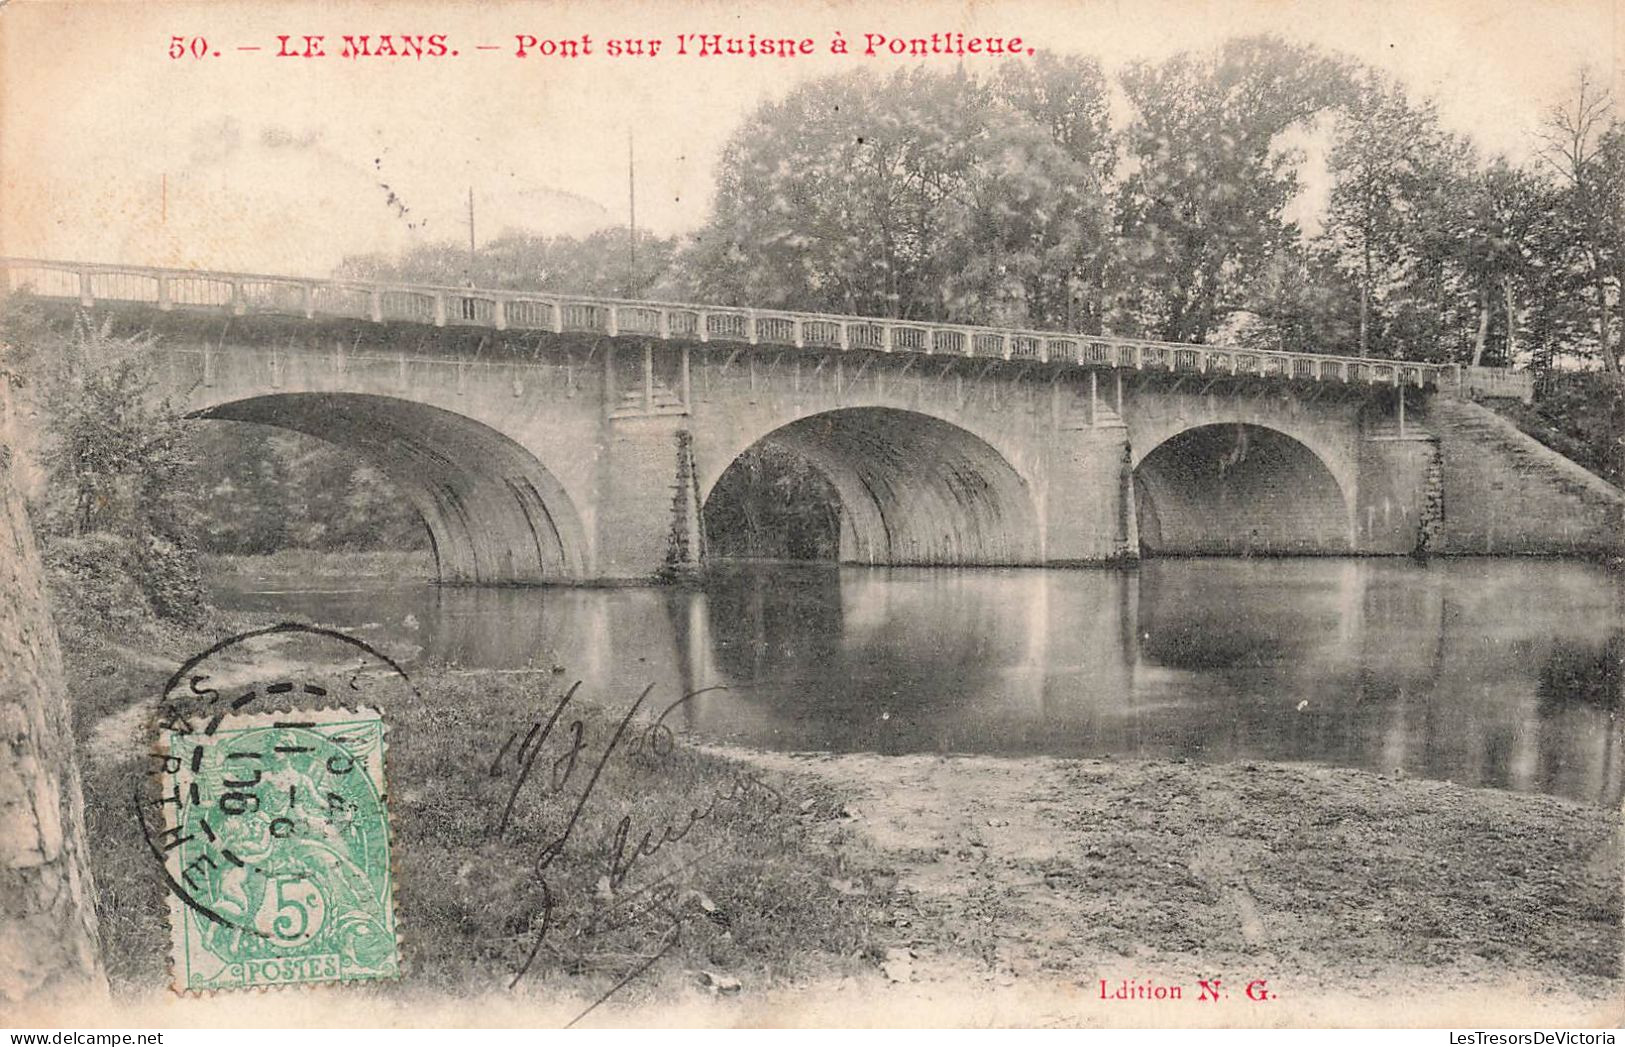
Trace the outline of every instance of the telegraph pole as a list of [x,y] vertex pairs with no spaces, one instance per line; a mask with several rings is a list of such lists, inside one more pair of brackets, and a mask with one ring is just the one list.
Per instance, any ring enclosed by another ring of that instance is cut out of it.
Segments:
[[475,227],[474,196],[472,186],[468,190],[467,202],[469,235],[468,258],[468,280],[471,287],[473,283],[476,260],[476,240]]
[[639,293],[636,265],[636,240],[637,234],[635,200],[635,161],[633,147],[633,131],[628,128],[628,180],[629,202],[629,247],[628,298],[637,298]]

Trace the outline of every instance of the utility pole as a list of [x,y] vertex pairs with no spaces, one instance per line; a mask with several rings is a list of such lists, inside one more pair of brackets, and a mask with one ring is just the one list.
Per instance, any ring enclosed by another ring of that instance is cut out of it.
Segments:
[[468,212],[469,241],[468,270],[467,276],[469,285],[473,286],[476,260],[476,241],[474,203],[474,196],[472,186],[468,190],[467,204]]
[[[464,286],[471,290],[475,287],[476,242],[474,206],[474,196],[472,186],[469,186],[467,199],[469,235],[468,260],[465,275]],[[477,309],[474,298],[470,296],[463,296],[460,301],[461,319],[472,321],[476,319]]]
[[635,161],[633,147],[633,131],[628,128],[628,179],[629,201],[629,247],[628,298],[637,298],[640,290],[637,279],[636,260],[636,242],[637,234],[635,200]]

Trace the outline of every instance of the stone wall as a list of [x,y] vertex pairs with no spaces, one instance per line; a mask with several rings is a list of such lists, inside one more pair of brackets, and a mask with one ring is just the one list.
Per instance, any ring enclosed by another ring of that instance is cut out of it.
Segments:
[[1436,551],[1459,555],[1580,555],[1616,557],[1625,549],[1625,493],[1517,429],[1511,422],[1476,403],[1438,396],[1430,404],[1423,422],[1439,439],[1443,510],[1443,523]]
[[0,1003],[38,1000],[70,993],[105,992],[83,818],[84,807],[57,638],[44,591],[40,558],[12,474],[12,454],[3,434],[7,415],[0,410]]

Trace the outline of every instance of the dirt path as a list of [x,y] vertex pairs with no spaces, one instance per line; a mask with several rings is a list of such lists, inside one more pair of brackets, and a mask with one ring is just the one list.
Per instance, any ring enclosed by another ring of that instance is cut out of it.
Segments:
[[[1619,1019],[1621,855],[1617,817],[1571,802],[1308,766],[927,756],[793,755],[727,750],[762,766],[829,779],[858,797],[847,820],[830,824],[830,847],[855,833],[894,874],[858,888],[886,892],[896,940],[883,955],[881,986],[847,1004],[944,1018],[1041,1024],[1271,1024],[1307,1020],[1371,1024],[1484,1023],[1498,1012],[1516,1023]],[[1179,987],[1179,1000],[1114,999],[1126,980],[1130,996],[1140,987]],[[1199,979],[1216,979],[1222,999],[1203,1001]]]

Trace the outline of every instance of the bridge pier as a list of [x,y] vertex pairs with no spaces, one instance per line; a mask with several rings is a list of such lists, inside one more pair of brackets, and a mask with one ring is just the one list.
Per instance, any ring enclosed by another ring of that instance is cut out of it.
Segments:
[[1118,562],[1138,559],[1138,539],[1133,492],[1132,469],[1127,427],[1121,424],[1058,430],[1049,454],[1042,491],[1043,558],[1046,563],[1060,565]]
[[691,467],[683,470],[680,458],[686,453],[688,418],[682,415],[655,415],[606,419],[593,512],[597,554],[593,580],[607,583],[643,582],[688,571],[698,565],[701,540]]
[[1359,443],[1353,548],[1367,555],[1407,555],[1435,551],[1443,511],[1439,471],[1439,440],[1410,426],[1408,432],[1394,427],[1389,431],[1367,432]]

